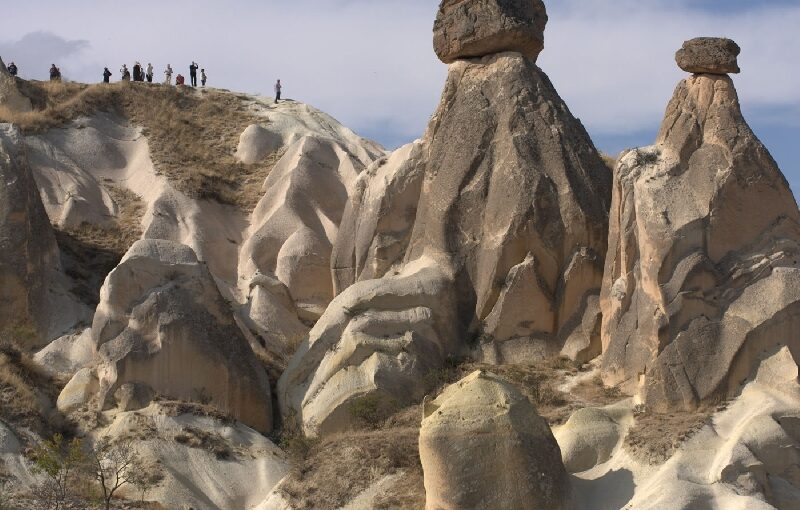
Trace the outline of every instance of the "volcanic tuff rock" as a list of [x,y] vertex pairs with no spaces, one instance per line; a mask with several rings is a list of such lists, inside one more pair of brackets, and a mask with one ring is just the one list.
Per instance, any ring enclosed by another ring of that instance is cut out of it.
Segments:
[[16,78],[9,74],[4,63],[0,57],[0,107],[5,107],[12,112],[28,112],[32,110],[32,104],[29,98],[25,97],[19,90],[17,86]]
[[800,360],[800,259],[800,213],[788,184],[769,153],[752,132],[742,116],[735,88],[729,76],[694,75],[679,83],[665,117],[655,146],[626,153],[615,170],[608,253],[601,302],[603,313],[603,375],[607,384],[622,384],[638,393],[654,409],[690,408],[703,399],[736,394],[760,362],[762,352],[784,344]]
[[58,249],[53,232],[30,170],[18,129],[9,125],[0,125],[0,331],[22,327],[34,327],[34,335],[18,335],[16,340],[27,348],[39,347],[47,343],[51,320],[49,316],[51,298],[50,289],[53,277],[60,267]]
[[[191,248],[168,240],[138,240],[106,279],[92,327],[92,335],[98,347],[98,353],[92,365],[92,372],[98,382],[90,400],[96,399],[101,407],[109,403],[113,394],[128,382],[146,385],[157,394],[170,398],[207,403],[262,432],[269,432],[272,424],[270,390],[266,375],[233,320],[230,306],[222,297],[205,265],[199,262]],[[74,393],[74,380],[63,391]],[[72,401],[69,407],[89,402]],[[84,373],[83,379],[91,383],[92,378]],[[60,407],[66,407],[59,398]]]
[[424,473],[427,510],[451,510],[488,509],[509,510],[537,508],[552,510],[564,510],[572,508],[569,479],[561,460],[560,450],[545,420],[538,415],[534,407],[516,388],[491,374],[478,371],[445,389],[437,399],[425,403],[419,441],[420,457]]
[[[387,370],[429,369],[441,360],[477,349],[478,356],[489,362],[520,362],[565,351],[582,360],[600,353],[598,300],[607,235],[610,175],[581,124],[571,114],[544,73],[528,57],[512,52],[452,64],[442,99],[422,141],[403,149],[384,164],[375,164],[357,183],[344,217],[333,260],[333,279],[340,296],[334,300],[282,378],[284,390],[278,392],[285,410],[293,409],[312,430],[327,417],[342,414],[344,404],[366,392],[381,391],[401,402],[425,390],[421,379],[402,389],[395,387]],[[383,329],[392,338],[400,332],[395,314],[407,314],[414,310],[424,310],[422,323],[415,322],[402,333],[427,347],[399,353],[379,336]],[[353,336],[362,347],[340,349],[351,342],[341,335],[349,323],[370,322],[370,334]],[[361,374],[362,384],[326,384],[338,370]],[[373,356],[391,356],[395,361],[381,368],[381,377],[370,364]],[[422,351],[437,352],[435,358],[418,359]],[[435,324],[420,331],[418,324]],[[436,300],[430,291],[447,298]]]
[[737,62],[737,58],[741,50],[735,42],[729,39],[719,38],[702,37],[686,41],[683,46],[676,54],[676,62],[682,70],[693,73],[725,74],[732,73],[739,73],[740,69]]
[[509,51],[519,52],[535,61],[544,46],[544,30],[548,19],[544,3],[540,0],[443,0],[440,5],[434,27],[434,49],[438,57],[445,63],[451,63],[458,59],[487,56],[491,54]]

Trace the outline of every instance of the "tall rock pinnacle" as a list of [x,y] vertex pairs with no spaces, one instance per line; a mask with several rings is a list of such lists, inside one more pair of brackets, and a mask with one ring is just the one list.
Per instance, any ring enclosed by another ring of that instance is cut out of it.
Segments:
[[[800,213],[789,186],[772,157],[744,120],[733,81],[726,75],[696,74],[680,82],[669,104],[655,146],[627,152],[615,170],[609,242],[602,295],[604,360],[603,371],[606,383],[626,385],[654,409],[690,408],[705,399],[735,395],[764,356],[785,345],[800,359],[800,253]],[[716,44],[695,46],[690,41],[695,62],[703,62],[703,69],[734,69],[733,51],[719,56]]]

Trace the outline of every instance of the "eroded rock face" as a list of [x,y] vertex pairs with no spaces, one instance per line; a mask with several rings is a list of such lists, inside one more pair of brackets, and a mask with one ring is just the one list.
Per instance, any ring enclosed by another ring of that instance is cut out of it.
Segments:
[[518,52],[535,61],[544,46],[544,30],[548,19],[544,3],[540,0],[442,0],[434,26],[434,49],[438,57],[445,63],[451,63],[458,59],[487,56],[491,54],[510,51]]
[[[447,358],[472,352],[488,363],[521,362],[565,352],[583,360],[599,353],[598,301],[607,236],[607,212],[610,196],[610,175],[582,126],[571,114],[542,71],[531,60],[518,53],[503,53],[475,61],[460,61],[452,65],[440,107],[434,115],[424,138],[360,177],[346,211],[333,257],[333,277],[338,294],[282,376],[279,393],[284,412],[296,414],[312,434],[346,428],[347,408],[354,399],[376,392],[401,402],[425,393],[424,379],[410,376],[437,369]],[[413,340],[414,348],[398,349],[394,339],[401,337]]]
[[528,58],[508,52],[475,62],[462,61],[452,65],[439,110],[434,115],[426,137],[425,177],[406,260],[427,256],[449,268],[455,279],[460,332],[480,335],[485,358],[496,362],[530,356],[559,354],[568,336],[580,326],[588,307],[597,305],[591,298],[599,293],[606,242],[607,214],[610,196],[610,176],[582,125],[572,116],[545,74]]
[[670,104],[655,146],[630,152],[620,160],[615,173],[609,243],[601,302],[603,313],[603,372],[605,383],[626,385],[654,409],[690,408],[708,397],[735,395],[758,366],[760,353],[783,344],[800,360],[800,265],[800,214],[790,188],[771,156],[743,119],[734,85],[729,77],[704,74],[690,77],[680,83]]
[[568,477],[561,459],[560,450],[545,420],[539,416],[531,403],[512,386],[493,375],[478,371],[449,387],[436,400],[424,403],[424,414],[420,431],[419,447],[424,476],[426,495],[426,509],[433,510],[501,509],[510,510],[537,508],[557,510],[573,508]]
[[19,113],[30,112],[32,109],[32,104],[29,98],[25,97],[19,90],[17,86],[16,78],[9,73],[4,62],[0,58],[0,105],[6,108],[13,113]]
[[732,40],[723,38],[701,37],[686,41],[683,46],[676,54],[676,62],[682,70],[693,73],[725,74],[732,73],[739,73],[740,69],[738,65],[737,58],[741,51],[740,47]]
[[[101,291],[101,298],[93,322],[92,335],[99,349],[91,368],[98,383],[96,392],[82,392],[92,397],[79,403],[95,400],[100,407],[108,405],[117,390],[129,383],[145,385],[155,393],[168,398],[207,403],[263,433],[271,430],[271,402],[269,384],[265,373],[233,320],[229,305],[222,297],[205,265],[199,262],[190,247],[169,241],[147,239],[134,244],[116,269],[109,274]],[[90,381],[91,377],[84,374],[83,379]],[[139,388],[145,394],[148,388]]]
[[49,302],[48,290],[52,276],[60,266],[58,250],[52,229],[30,170],[18,130],[10,125],[0,125],[0,330],[28,330],[31,334],[15,335],[15,339],[24,348],[34,348],[44,345],[47,340],[50,320],[48,316]]

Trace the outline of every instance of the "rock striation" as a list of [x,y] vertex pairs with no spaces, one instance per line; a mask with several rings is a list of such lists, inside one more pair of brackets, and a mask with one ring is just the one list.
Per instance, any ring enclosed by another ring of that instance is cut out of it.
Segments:
[[229,305],[223,298],[206,266],[198,260],[191,248],[171,241],[146,239],[136,242],[106,279],[92,326],[92,336],[98,347],[98,353],[90,367],[78,372],[59,398],[59,407],[65,412],[85,404],[96,404],[100,409],[110,404],[114,394],[129,408],[131,399],[123,398],[128,384],[138,384],[137,395],[155,393],[163,397],[209,404],[262,433],[270,432],[272,425],[270,388],[267,377],[235,322]]
[[724,38],[701,37],[686,41],[683,46],[676,54],[676,62],[681,69],[688,72],[700,74],[704,73],[722,75],[730,73],[739,73],[740,69],[738,65],[737,58],[741,51],[740,47],[732,40]]
[[[471,353],[489,363],[518,362],[565,352],[580,360],[600,354],[599,296],[606,245],[611,176],[580,122],[574,118],[547,78],[530,57],[517,52],[494,53],[479,60],[461,60],[451,65],[442,98],[423,139],[372,165],[358,181],[346,207],[332,259],[335,298],[298,352],[279,383],[279,397],[284,413],[297,413],[310,432],[335,430],[346,425],[347,408],[353,400],[377,391],[401,403],[426,392],[424,380],[411,375],[438,367],[446,358]],[[415,347],[398,349],[398,338]],[[399,386],[394,379],[410,382]]]
[[10,125],[0,125],[0,330],[27,331],[31,334],[15,334],[15,341],[25,348],[35,348],[46,344],[51,321],[48,314],[50,300],[49,291],[53,275],[60,266],[59,254],[54,235],[31,172],[19,131]]
[[435,400],[425,403],[419,441],[420,459],[423,467],[427,510],[459,510],[480,509],[517,510],[536,508],[562,510],[572,509],[569,479],[561,459],[560,450],[545,420],[538,415],[532,404],[511,385],[491,374],[478,371],[445,389]]
[[761,353],[784,345],[800,360],[800,265],[800,212],[786,180],[769,153],[744,121],[733,81],[726,75],[698,74],[681,81],[669,105],[655,146],[626,153],[615,170],[608,252],[601,301],[603,316],[603,375],[606,383],[625,385],[654,409],[692,408],[702,400],[737,394],[760,363]]
[[5,107],[10,113],[23,113],[32,111],[32,104],[29,98],[25,97],[20,91],[18,87],[16,78],[10,74],[1,58],[0,59],[0,107]]
[[544,30],[548,19],[544,3],[540,0],[443,0],[440,5],[434,26],[434,49],[438,57],[445,63],[451,63],[459,59],[479,57],[509,51],[518,52],[535,61],[544,46]]

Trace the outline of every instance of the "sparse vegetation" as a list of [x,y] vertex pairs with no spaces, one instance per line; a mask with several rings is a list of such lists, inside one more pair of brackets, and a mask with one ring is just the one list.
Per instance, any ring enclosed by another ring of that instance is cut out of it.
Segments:
[[143,483],[145,477],[137,477],[137,473],[143,471],[144,466],[134,446],[133,441],[129,439],[113,442],[103,437],[92,448],[87,458],[87,468],[96,481],[100,489],[105,510],[110,510],[112,499],[119,489],[126,485],[133,485],[134,481],[138,483]]
[[27,353],[18,348],[14,340],[18,334],[13,332],[26,329],[22,326],[8,331],[0,332],[0,419],[14,426],[25,427],[48,436],[52,430],[61,430],[64,424],[61,414],[41,407],[40,396],[55,401],[60,390],[59,384],[39,367]]
[[6,109],[0,109],[0,121],[15,123],[26,133],[36,133],[63,126],[79,117],[102,111],[120,114],[141,128],[148,139],[151,156],[158,172],[166,176],[176,188],[196,198],[204,198],[238,206],[248,211],[253,209],[258,201],[262,184],[280,154],[275,154],[264,162],[254,165],[244,165],[235,161],[234,154],[240,135],[248,125],[265,120],[248,112],[242,97],[218,91],[197,91],[187,88],[125,83],[88,85],[66,82],[55,83],[19,80],[21,91],[32,100],[35,110],[27,113],[12,113]]
[[639,406],[635,412],[636,423],[628,432],[625,442],[625,448],[633,457],[642,462],[653,465],[660,464],[669,459],[682,444],[707,424],[715,412],[724,409],[724,404],[709,403],[701,405],[697,410],[679,411],[673,411],[669,413],[656,413],[644,406]]
[[357,431],[331,436],[312,443],[304,459],[297,462],[280,489],[292,507],[301,510],[323,510],[340,508],[374,483],[388,475],[397,474],[399,478],[388,492],[379,496],[374,508],[391,509],[420,509],[424,507],[424,491],[418,449],[418,423],[416,427],[388,427],[378,431]]
[[616,166],[617,162],[619,158],[603,152],[600,153],[601,158],[609,170],[613,172]]
[[67,442],[61,434],[57,433],[51,439],[45,440],[34,449],[33,456],[35,464],[34,471],[45,476],[41,486],[37,488],[36,495],[44,507],[56,510],[62,509],[75,494],[75,488],[80,474],[80,470],[85,460],[84,446],[81,440],[76,438]]
[[350,403],[349,411],[357,424],[364,428],[379,429],[385,422],[385,421],[397,411],[399,407],[397,401],[378,393],[371,393],[355,399]]
[[203,449],[215,455],[217,459],[226,460],[230,459],[233,455],[233,450],[226,440],[216,432],[210,432],[194,427],[188,426],[183,428],[181,432],[174,436],[174,441],[192,448]]

